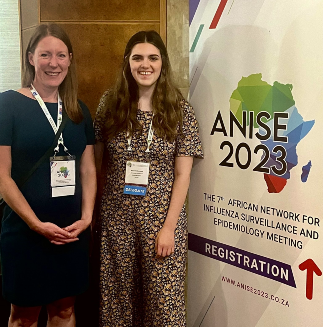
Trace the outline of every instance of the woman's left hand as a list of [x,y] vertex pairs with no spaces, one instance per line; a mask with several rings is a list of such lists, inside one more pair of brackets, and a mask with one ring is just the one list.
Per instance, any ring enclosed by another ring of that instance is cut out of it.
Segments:
[[157,257],[163,257],[170,256],[173,252],[174,254],[175,240],[174,232],[175,231],[170,228],[164,226],[159,232],[157,235],[155,244],[155,248]]
[[78,220],[71,225],[64,228],[63,229],[68,232],[70,233],[70,237],[75,238],[82,232],[90,225],[90,221],[88,222],[87,220],[81,219],[82,220]]

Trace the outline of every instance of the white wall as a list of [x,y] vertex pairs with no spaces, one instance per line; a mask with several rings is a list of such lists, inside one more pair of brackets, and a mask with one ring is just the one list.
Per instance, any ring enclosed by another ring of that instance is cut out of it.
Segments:
[[20,47],[20,38],[19,11],[18,0],[0,0],[0,4],[1,8],[0,13],[0,92],[10,89],[16,89],[20,88],[21,82],[21,70]]

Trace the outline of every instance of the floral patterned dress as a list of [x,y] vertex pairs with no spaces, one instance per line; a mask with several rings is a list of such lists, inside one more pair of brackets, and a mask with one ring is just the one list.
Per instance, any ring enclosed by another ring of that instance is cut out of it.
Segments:
[[[137,118],[143,128],[142,132],[134,133],[131,144],[132,151],[127,150],[128,145],[126,133],[120,133],[112,140],[106,143],[102,134],[102,112],[106,97],[106,93],[101,99],[94,125],[97,141],[105,143],[107,174],[102,199],[100,216],[101,228],[101,249],[100,256],[101,260],[100,281],[101,297],[100,306],[100,326],[108,327],[153,326],[165,327],[186,326],[185,298],[184,294],[186,269],[187,249],[187,222],[185,204],[182,209],[175,232],[175,252],[167,258],[157,259],[155,249],[155,239],[165,220],[170,201],[174,176],[174,161],[176,156],[186,156],[203,157],[197,122],[192,107],[184,99],[181,104],[183,112],[183,124],[182,128],[184,137],[179,137],[173,142],[166,141],[154,134],[149,153],[144,152],[147,148],[147,136],[152,118],[152,112],[146,112],[138,110]],[[125,169],[127,160],[150,163],[149,176],[147,191],[145,196],[123,194],[125,182]]]

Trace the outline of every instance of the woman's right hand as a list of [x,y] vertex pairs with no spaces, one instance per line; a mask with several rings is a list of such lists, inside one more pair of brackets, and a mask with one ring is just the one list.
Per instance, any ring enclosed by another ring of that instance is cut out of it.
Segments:
[[41,222],[34,230],[45,237],[52,243],[57,245],[61,245],[73,242],[80,240],[76,237],[72,237],[70,232],[66,231],[63,229],[52,223],[48,222]]

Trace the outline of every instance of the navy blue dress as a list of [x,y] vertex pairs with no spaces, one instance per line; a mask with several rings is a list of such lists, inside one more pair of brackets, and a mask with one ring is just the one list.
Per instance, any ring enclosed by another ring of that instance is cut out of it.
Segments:
[[[3,296],[8,302],[21,306],[33,306],[44,305],[65,297],[77,295],[83,292],[87,289],[89,281],[89,245],[90,233],[89,229],[80,234],[79,241],[63,245],[54,245],[45,237],[31,230],[21,218],[7,206],[4,211],[0,244],[3,287]],[[0,94],[0,145],[11,146],[12,162],[12,178],[17,182],[23,178],[52,144],[54,137],[54,132],[37,101],[27,97],[15,91],[10,90]],[[80,181],[80,160],[86,145],[94,144],[94,135],[91,117],[87,107],[80,102],[84,117],[81,123],[77,124],[68,119],[63,132],[64,143],[71,154],[76,156],[76,184],[75,195],[55,198],[51,198],[49,158],[40,166],[20,190],[39,219],[44,222],[51,222],[61,227],[66,227],[81,218],[82,187]],[[45,103],[55,122],[57,118],[57,103]]]

